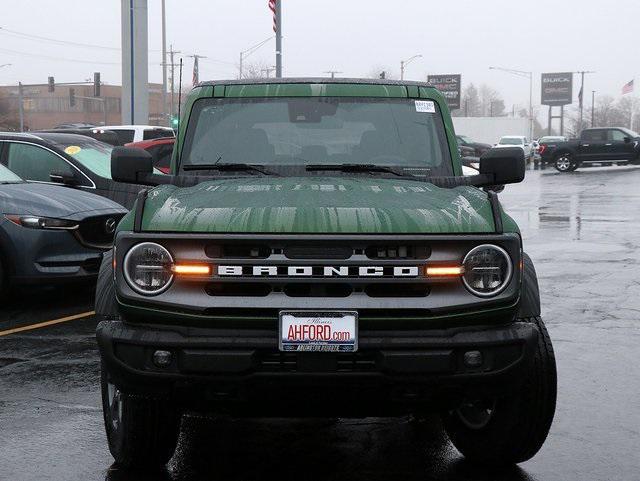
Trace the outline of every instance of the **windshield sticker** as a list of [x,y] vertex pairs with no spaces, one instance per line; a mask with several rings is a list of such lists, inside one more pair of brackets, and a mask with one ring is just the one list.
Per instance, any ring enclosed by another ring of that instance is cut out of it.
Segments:
[[66,153],[69,155],[73,155],[78,154],[81,150],[82,149],[78,146],[72,145],[65,148],[64,151]]
[[433,101],[426,101],[416,100],[415,103],[415,107],[417,112],[428,113],[434,113],[436,112],[435,105]]

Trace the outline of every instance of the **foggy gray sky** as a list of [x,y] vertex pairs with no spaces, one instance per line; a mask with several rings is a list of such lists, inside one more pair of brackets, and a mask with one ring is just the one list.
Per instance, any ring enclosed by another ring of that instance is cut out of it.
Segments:
[[[443,2],[424,0],[283,0],[284,28],[284,71],[286,76],[323,76],[326,70],[340,70],[343,76],[365,76],[376,66],[385,66],[397,75],[400,61],[418,53],[424,56],[407,67],[406,78],[423,80],[428,73],[461,73],[463,85],[486,83],[501,91],[508,111],[514,103],[524,108],[528,103],[528,80],[487,69],[492,65],[535,72],[534,103],[539,104],[539,76],[540,72],[595,70],[597,74],[589,75],[585,88],[585,103],[589,104],[592,90],[618,97],[624,84],[640,74],[637,22],[640,6],[637,0],[598,1],[562,0],[538,0],[534,2],[491,0],[450,0]],[[101,70],[104,83],[120,84],[120,0],[71,0],[0,0],[0,28],[61,40],[105,46],[113,49],[78,47],[26,39],[0,30],[0,64],[13,63],[10,67],[0,68],[0,84],[45,82],[49,74],[59,82],[88,79],[94,71]],[[271,16],[266,0],[167,0],[167,41],[184,54],[196,53],[210,57],[200,62],[200,79],[235,78],[239,52],[272,35]],[[150,81],[161,81],[161,41],[160,0],[149,0]],[[269,43],[248,60],[273,65],[274,43]],[[192,59],[185,58],[184,83],[190,83]],[[574,97],[580,88],[574,84]]]

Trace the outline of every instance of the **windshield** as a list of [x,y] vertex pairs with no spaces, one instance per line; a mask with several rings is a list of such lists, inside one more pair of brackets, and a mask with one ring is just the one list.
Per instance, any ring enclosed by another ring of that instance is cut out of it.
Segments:
[[524,141],[520,138],[514,138],[504,137],[500,139],[499,144],[504,145],[522,145]]
[[6,167],[0,163],[0,183],[9,183],[20,182],[24,181],[21,178]]
[[640,134],[639,134],[636,132],[626,128],[620,128],[620,130],[621,130],[629,136],[632,137],[640,137]]
[[58,135],[55,139],[51,139],[52,143],[79,162],[93,173],[104,178],[111,179],[111,153],[113,146],[98,141],[89,137],[79,136],[74,136],[68,139],[64,139]]
[[218,163],[244,163],[287,167],[308,165],[365,164],[406,168],[408,176],[413,171],[434,176],[451,176],[453,172],[442,118],[436,104],[431,101],[418,101],[407,99],[314,97],[309,98],[209,99],[202,99],[196,102],[189,123],[181,162],[181,166]]

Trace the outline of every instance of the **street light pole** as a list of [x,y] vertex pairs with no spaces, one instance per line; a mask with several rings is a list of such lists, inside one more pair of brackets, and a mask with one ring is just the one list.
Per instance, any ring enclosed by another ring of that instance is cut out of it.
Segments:
[[401,74],[400,76],[401,80],[404,80],[405,69],[407,65],[413,61],[418,58],[422,57],[421,53],[413,56],[406,60],[401,60],[400,64],[401,70]]
[[593,128],[595,125],[595,96],[596,92],[594,89],[592,92],[592,99],[591,118],[591,127]]
[[243,67],[244,61],[247,57],[251,55],[260,48],[274,38],[274,36],[271,36],[266,39],[252,46],[245,50],[240,52],[239,65],[239,79],[242,79],[243,73]]
[[533,139],[534,128],[533,105],[533,72],[529,71],[524,71],[499,67],[490,66],[489,69],[492,70],[498,70],[506,72],[521,77],[530,79],[529,80],[529,140]]
[[[161,4],[162,26],[162,77],[163,81],[162,88],[162,113],[164,122],[168,122],[167,109],[167,68],[166,35],[166,19],[165,0],[162,0]],[[105,123],[106,121],[106,114],[105,116]]]

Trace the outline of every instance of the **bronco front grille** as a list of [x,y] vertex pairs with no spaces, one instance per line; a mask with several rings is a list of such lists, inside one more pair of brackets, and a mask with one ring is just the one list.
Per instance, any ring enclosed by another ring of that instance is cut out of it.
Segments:
[[376,360],[375,353],[370,351],[360,351],[352,353],[322,353],[319,355],[312,353],[291,353],[272,351],[260,352],[258,358],[258,367],[261,372],[310,372],[371,372],[376,370]]

